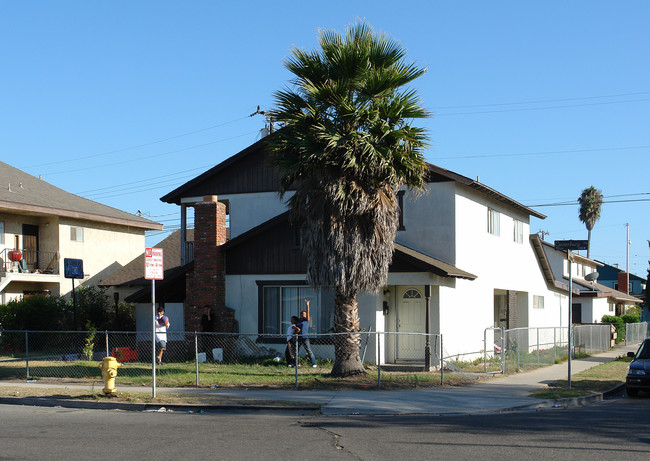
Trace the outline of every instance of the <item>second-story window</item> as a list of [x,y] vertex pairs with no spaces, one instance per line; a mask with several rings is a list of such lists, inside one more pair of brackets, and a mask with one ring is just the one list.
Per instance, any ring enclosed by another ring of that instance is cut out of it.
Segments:
[[487,229],[489,233],[496,236],[500,236],[500,213],[494,209],[488,208],[488,224]]
[[5,242],[5,235],[4,237],[5,227],[4,222],[0,221],[0,244],[4,244]]
[[397,197],[399,209],[399,220],[398,231],[401,231],[406,230],[404,224],[404,199],[405,191],[402,190],[397,192]]
[[82,242],[84,241],[83,232],[83,228],[81,227],[77,227],[74,226],[70,227],[70,240],[73,241]]
[[523,222],[515,219],[513,222],[514,222],[514,242],[519,243],[523,243],[523,236],[524,230],[523,232],[524,227]]

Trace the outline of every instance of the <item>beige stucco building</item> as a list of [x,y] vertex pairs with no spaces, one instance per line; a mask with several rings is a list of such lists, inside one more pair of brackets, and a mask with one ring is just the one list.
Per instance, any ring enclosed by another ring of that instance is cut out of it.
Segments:
[[0,258],[0,304],[33,293],[45,293],[62,296],[72,290],[72,280],[64,277],[64,262],[66,258],[83,260],[83,279],[76,280],[74,284],[96,284],[143,252],[145,245],[145,230],[162,230],[162,225],[152,221],[69,193],[7,164],[0,161]]

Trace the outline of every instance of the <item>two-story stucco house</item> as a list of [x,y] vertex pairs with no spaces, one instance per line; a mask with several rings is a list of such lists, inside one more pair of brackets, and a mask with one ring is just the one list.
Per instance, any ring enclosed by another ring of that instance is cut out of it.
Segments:
[[[568,292],[570,275],[572,282],[572,323],[599,323],[604,315],[620,315],[625,313],[629,307],[637,306],[642,300],[634,296],[598,282],[604,264],[573,253],[569,256],[567,252],[558,250],[550,243],[540,239],[538,235],[531,235],[531,241],[540,261],[540,265],[549,285],[560,287]],[[567,325],[568,321],[568,312],[560,311],[559,326]]]
[[130,261],[144,249],[145,230],[158,230],[162,228],[160,224],[78,196],[67,192],[0,161],[0,258],[0,304],[31,293],[45,293],[62,296],[72,290],[72,282],[64,277],[64,258],[79,259],[83,260],[84,278],[74,283],[94,284]]
[[[458,355],[478,351],[483,347],[483,336],[487,327],[558,326],[560,308],[568,306],[567,288],[546,280],[529,237],[530,219],[546,217],[475,180],[429,164],[426,192],[416,197],[406,190],[399,193],[401,213],[394,254],[387,283],[379,294],[361,294],[358,299],[362,328],[373,331],[442,333],[446,350]],[[224,282],[213,283],[216,293],[197,300],[196,290],[186,291],[191,304],[222,304],[234,310],[240,332],[282,334],[291,316],[297,314],[305,297],[311,300],[314,333],[325,333],[332,327],[333,293],[328,287],[308,287],[305,281],[305,260],[298,246],[297,233],[289,224],[286,204],[278,196],[278,173],[268,166],[265,143],[263,139],[164,196],[160,200],[181,205],[181,230],[186,228],[187,207],[194,207],[195,219],[193,277],[208,272]],[[424,355],[424,340],[386,335],[381,360],[386,362],[421,361]],[[217,246],[224,259],[222,266],[200,262],[211,246]],[[221,222],[229,222],[229,240],[214,238]]]

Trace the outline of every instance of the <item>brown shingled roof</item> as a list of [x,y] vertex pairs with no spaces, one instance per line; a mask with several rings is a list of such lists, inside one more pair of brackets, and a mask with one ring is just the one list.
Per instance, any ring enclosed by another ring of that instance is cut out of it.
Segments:
[[161,230],[163,226],[158,223],[124,211],[93,201],[65,191],[42,180],[0,161],[0,210],[27,212],[37,214],[62,216],[134,227],[149,230]]
[[[121,268],[114,272],[108,277],[100,282],[98,286],[116,286],[125,285],[129,286],[138,285],[144,285],[151,282],[144,278],[144,252]],[[163,249],[164,267],[165,271],[180,266],[181,262],[180,253],[181,244],[180,239],[180,230],[177,230],[154,247]],[[194,229],[187,229],[187,241],[193,241],[194,237]]]

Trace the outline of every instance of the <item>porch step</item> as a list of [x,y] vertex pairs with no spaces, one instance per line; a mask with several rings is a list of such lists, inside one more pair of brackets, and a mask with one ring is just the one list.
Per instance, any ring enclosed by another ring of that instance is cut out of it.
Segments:
[[387,372],[424,372],[424,362],[420,363],[407,363],[385,364],[381,364],[381,370]]

